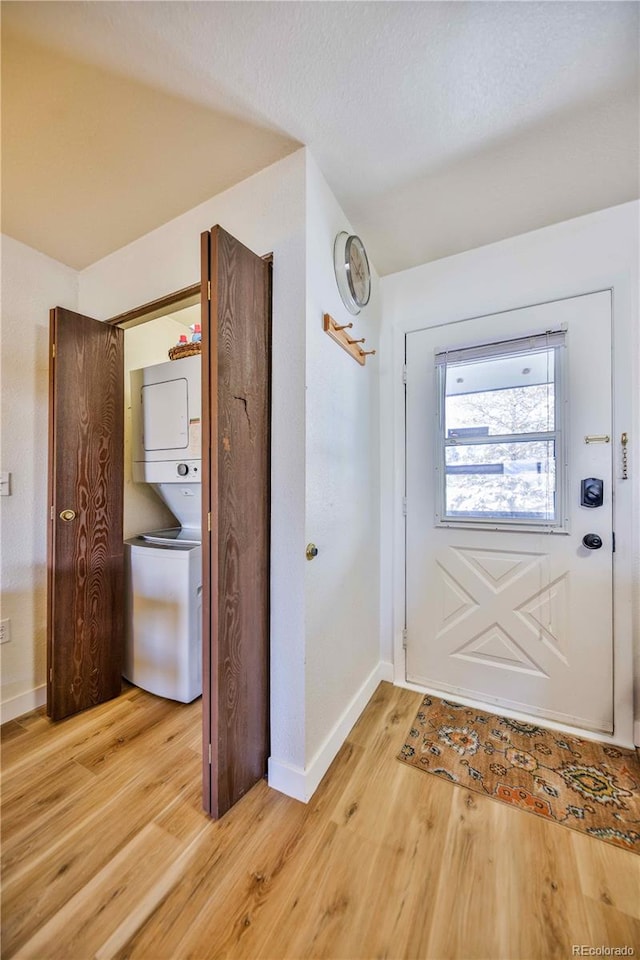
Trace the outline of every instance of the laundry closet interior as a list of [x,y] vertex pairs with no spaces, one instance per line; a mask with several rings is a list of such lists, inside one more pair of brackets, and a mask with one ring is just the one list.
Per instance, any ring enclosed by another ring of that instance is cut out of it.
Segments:
[[178,302],[172,312],[124,329],[124,457],[123,530],[125,549],[125,607],[123,676],[136,686],[167,699],[188,703],[202,695],[202,537],[201,352],[201,305]]

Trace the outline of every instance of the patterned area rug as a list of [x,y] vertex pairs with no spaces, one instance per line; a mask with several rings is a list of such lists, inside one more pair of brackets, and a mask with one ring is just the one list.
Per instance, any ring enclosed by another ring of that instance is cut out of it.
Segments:
[[430,695],[424,697],[398,759],[410,765],[506,803],[640,854],[640,763],[637,752],[585,740],[467,707]]

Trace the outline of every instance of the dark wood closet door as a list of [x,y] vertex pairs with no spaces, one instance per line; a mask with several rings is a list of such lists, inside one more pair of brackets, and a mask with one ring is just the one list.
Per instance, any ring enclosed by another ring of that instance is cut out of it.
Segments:
[[205,521],[210,514],[210,531],[203,544],[204,636],[204,807],[213,817],[219,817],[265,774],[269,747],[269,596],[270,506],[270,362],[271,356],[270,265],[217,226],[202,236],[203,295],[203,503]]
[[47,713],[55,721],[117,696],[121,690],[123,583],[122,495],[123,472],[123,330],[61,308],[50,311],[49,436],[48,613],[47,636],[48,666]]

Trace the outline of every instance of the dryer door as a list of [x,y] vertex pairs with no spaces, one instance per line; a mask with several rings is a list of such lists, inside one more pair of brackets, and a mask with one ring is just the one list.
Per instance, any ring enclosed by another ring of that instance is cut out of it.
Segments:
[[183,377],[156,383],[145,384],[142,388],[143,432],[144,452],[162,451],[175,452],[186,450],[189,442],[188,389],[187,380]]

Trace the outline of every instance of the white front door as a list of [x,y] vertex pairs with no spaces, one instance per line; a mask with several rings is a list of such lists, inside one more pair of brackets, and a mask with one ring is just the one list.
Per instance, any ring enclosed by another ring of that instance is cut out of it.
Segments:
[[[611,299],[608,291],[412,332],[406,336],[406,567],[407,681],[595,731],[613,731],[612,640],[612,534]],[[598,505],[598,483],[602,480],[602,505]]]

